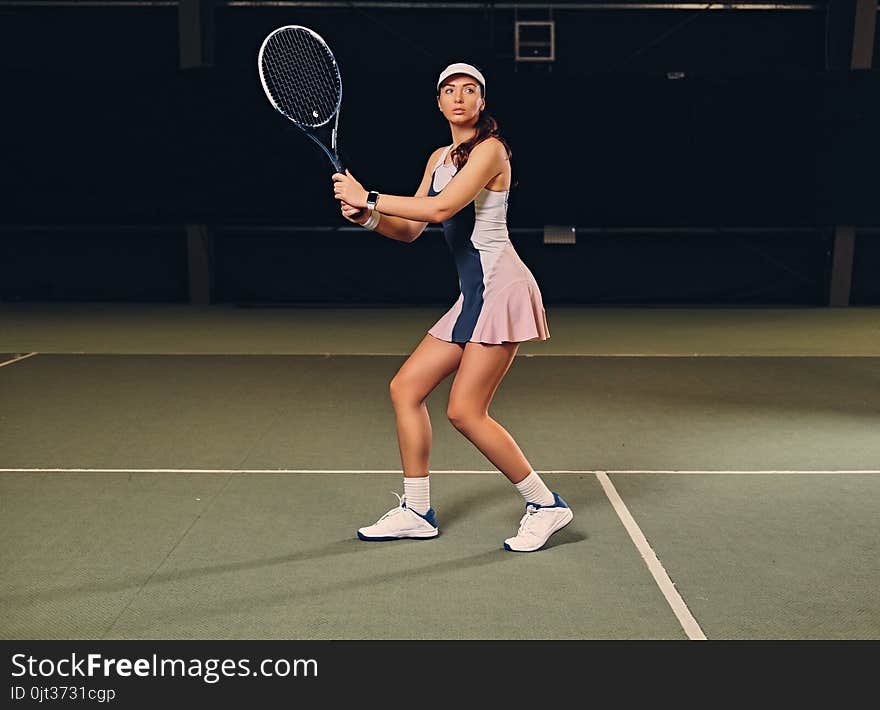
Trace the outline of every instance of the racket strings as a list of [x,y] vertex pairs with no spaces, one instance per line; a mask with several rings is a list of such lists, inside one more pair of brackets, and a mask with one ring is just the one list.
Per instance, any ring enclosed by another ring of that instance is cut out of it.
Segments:
[[337,111],[341,95],[341,83],[337,67],[331,52],[322,42],[309,33],[301,30],[283,30],[272,37],[263,51],[261,69],[271,97],[279,109],[292,120],[304,126],[317,127],[327,122]]

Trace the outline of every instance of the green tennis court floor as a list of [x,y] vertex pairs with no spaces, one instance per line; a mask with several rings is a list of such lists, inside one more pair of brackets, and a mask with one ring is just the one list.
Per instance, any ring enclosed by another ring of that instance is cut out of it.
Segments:
[[[394,505],[402,484],[388,384],[404,354],[211,354],[90,352],[83,354],[38,351],[39,327],[15,342],[0,340],[8,354],[0,356],[0,537],[0,638],[13,639],[287,638],[292,639],[742,639],[880,639],[880,533],[876,522],[880,491],[880,438],[877,433],[880,360],[864,323],[845,326],[859,330],[863,351],[854,356],[820,343],[846,330],[837,323],[812,339],[823,352],[765,353],[753,339],[751,354],[728,356],[569,354],[517,358],[497,395],[490,413],[512,433],[535,468],[570,502],[576,518],[538,554],[509,554],[500,544],[516,530],[523,504],[515,489],[444,418],[451,377],[427,399],[434,432],[431,491],[442,534],[431,541],[360,542],[354,532]],[[108,328],[84,312],[75,315],[87,340]],[[748,342],[745,317],[732,338]],[[105,350],[121,347],[111,336]]]

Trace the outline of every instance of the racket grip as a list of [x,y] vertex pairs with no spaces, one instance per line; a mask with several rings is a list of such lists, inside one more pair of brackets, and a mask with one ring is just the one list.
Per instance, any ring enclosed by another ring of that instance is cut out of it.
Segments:
[[[333,159],[334,167],[336,171],[342,174],[346,174],[346,169],[339,160]],[[358,212],[350,216],[353,220],[359,218],[365,214],[367,208],[361,208]]]

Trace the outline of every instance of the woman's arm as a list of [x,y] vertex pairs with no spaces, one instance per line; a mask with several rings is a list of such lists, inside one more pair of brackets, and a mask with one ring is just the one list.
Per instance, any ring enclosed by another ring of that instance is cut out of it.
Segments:
[[[435,223],[444,221],[469,204],[486,184],[503,170],[507,157],[505,149],[499,141],[490,138],[477,145],[470,154],[467,164],[455,176],[438,196],[431,197],[418,195],[413,197],[380,194],[376,207],[381,214],[403,218],[414,222]],[[362,208],[366,206],[367,191],[352,176],[337,173],[333,176],[336,197],[355,207]]]
[[[409,243],[418,238],[427,226],[427,222],[407,219],[382,213],[377,207],[380,214],[380,219],[373,231],[395,240]],[[426,164],[421,183],[414,197],[427,197],[433,175],[434,166],[444,148],[438,148],[431,155]],[[353,219],[350,215],[358,209],[343,203],[342,214],[350,221],[363,225],[373,213],[365,210],[363,215]]]
[[[382,214],[374,231],[394,239],[411,243],[419,237],[427,226],[429,220],[418,220],[387,214],[380,209],[378,203],[376,209]],[[427,162],[421,183],[414,197],[404,199],[413,199],[427,197],[433,175],[434,166],[443,148],[439,148],[432,153]]]
[[439,195],[432,197],[408,197],[380,194],[375,207],[381,212],[413,220],[435,223],[443,222],[458,212],[475,198],[482,188],[503,171],[507,156],[504,146],[498,141],[490,138],[480,143],[472,150],[465,166],[452,179]]

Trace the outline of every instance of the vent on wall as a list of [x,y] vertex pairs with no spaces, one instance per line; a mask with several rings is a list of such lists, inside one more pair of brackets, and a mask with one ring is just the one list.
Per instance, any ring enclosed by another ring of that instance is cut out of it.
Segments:
[[553,62],[555,58],[555,21],[517,21],[515,23],[515,61]]

